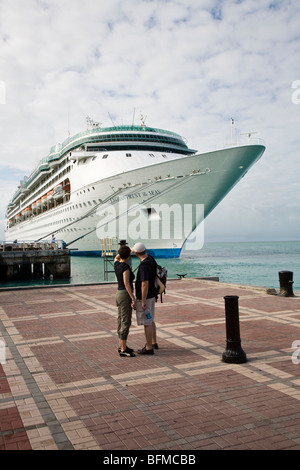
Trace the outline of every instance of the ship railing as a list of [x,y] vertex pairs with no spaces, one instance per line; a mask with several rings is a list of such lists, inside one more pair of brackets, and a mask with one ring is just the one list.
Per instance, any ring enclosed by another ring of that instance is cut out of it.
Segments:
[[221,143],[210,143],[208,142],[201,147],[195,154],[209,152],[220,150],[238,147],[246,147],[250,145],[261,145],[265,146],[265,142],[262,138],[256,137],[251,137],[243,135],[240,139],[234,141],[234,140]]
[[240,138],[235,141],[230,142],[226,142],[225,144],[217,146],[216,144],[216,149],[225,148],[235,147],[239,146],[258,145],[265,145],[265,143],[263,139],[258,137],[253,137],[249,134],[246,134],[242,136],[245,138]]
[[0,252],[9,251],[36,251],[47,250],[45,251],[64,249],[66,243],[62,240],[45,240],[37,242],[35,241],[20,241],[14,240],[16,241],[4,241],[0,242]]

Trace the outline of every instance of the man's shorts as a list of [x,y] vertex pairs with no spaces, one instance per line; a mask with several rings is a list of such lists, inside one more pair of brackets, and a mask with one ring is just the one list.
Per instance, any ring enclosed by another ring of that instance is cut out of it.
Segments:
[[[142,308],[142,302],[141,300],[137,300],[136,316],[137,318],[137,325],[142,325],[147,326],[151,325],[154,320],[155,308],[155,297],[147,299],[146,300],[146,305],[147,307],[145,311]],[[149,320],[146,316],[146,313],[148,309],[150,310],[151,317]]]

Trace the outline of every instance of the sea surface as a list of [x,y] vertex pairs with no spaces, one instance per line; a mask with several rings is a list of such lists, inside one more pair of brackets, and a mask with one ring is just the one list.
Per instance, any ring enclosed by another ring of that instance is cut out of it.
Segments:
[[[248,285],[279,289],[279,271],[293,271],[293,291],[300,291],[300,241],[265,241],[263,242],[233,242],[205,243],[202,249],[197,251],[189,251],[183,250],[179,258],[158,258],[157,262],[168,269],[168,278],[178,278],[178,274],[186,274],[186,277],[219,277],[219,281],[243,285]],[[115,280],[114,273],[108,273],[105,280],[103,258],[71,256],[71,278],[66,280],[56,279],[36,279],[6,283],[0,283],[0,287],[70,284],[88,284]],[[138,261],[135,257],[132,261],[132,268],[135,269],[138,265]],[[109,266],[109,270],[113,270],[113,266]]]

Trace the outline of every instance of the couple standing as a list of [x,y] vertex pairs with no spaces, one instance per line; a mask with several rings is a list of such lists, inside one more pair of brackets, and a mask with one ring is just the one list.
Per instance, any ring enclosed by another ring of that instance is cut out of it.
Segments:
[[[156,262],[153,257],[147,254],[146,248],[143,243],[136,243],[132,249],[127,246],[121,246],[114,260],[114,268],[118,283],[118,288],[116,296],[116,301],[118,308],[118,321],[119,353],[121,357],[135,357],[134,350],[127,346],[127,339],[131,322],[132,312],[132,308],[136,309],[137,321],[137,325],[144,325],[144,329],[146,340],[145,346],[137,351],[140,354],[154,354],[154,349],[158,348],[156,341],[156,326],[154,321],[154,317],[156,294],[155,284],[156,272]],[[131,252],[135,253],[140,261],[135,284],[136,296],[134,296],[133,285],[134,275],[128,263]]]

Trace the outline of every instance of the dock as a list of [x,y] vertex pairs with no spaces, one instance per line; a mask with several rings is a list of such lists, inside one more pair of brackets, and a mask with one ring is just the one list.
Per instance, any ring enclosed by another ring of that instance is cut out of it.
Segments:
[[32,277],[42,277],[46,278],[50,276],[61,279],[70,277],[70,250],[60,247],[57,242],[35,242],[31,243],[25,242],[13,242],[11,243],[4,243],[0,244],[0,281],[4,282],[24,279],[28,279]]
[[[169,280],[163,303],[157,302],[155,316],[159,349],[152,356],[120,357],[117,351],[117,309],[115,303],[116,283],[0,290],[0,449],[64,450],[137,451],[196,455],[199,450],[300,450],[300,292],[291,297],[268,294],[265,289],[190,278]],[[242,364],[231,364],[221,361],[226,342],[225,327],[224,296],[238,296],[241,341],[248,360]],[[143,328],[137,325],[134,316],[127,344],[136,350],[145,344]],[[97,458],[97,464],[102,463],[101,452]]]

